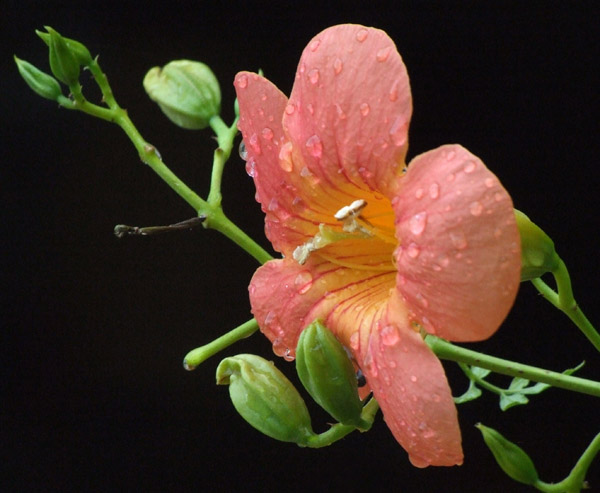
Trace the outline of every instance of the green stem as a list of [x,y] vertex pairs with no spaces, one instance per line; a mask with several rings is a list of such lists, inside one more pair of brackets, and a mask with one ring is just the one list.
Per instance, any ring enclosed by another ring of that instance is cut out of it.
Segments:
[[548,384],[552,386],[600,397],[600,382],[589,380],[531,366],[491,356],[457,346],[435,336],[427,335],[425,341],[439,358],[467,364],[490,370],[501,374],[529,379],[529,380]]
[[[308,441],[305,445],[310,448],[320,448],[331,445],[333,443],[343,438],[358,428],[351,425],[344,425],[340,423],[336,423],[328,430],[320,434],[316,434],[309,437]],[[363,423],[359,429],[361,432],[365,432],[369,430],[373,423],[375,415],[379,408],[377,401],[372,397],[367,404],[363,408],[361,415],[361,419]]]
[[243,324],[209,343],[203,346],[197,348],[189,352],[184,358],[183,365],[186,370],[191,371],[195,369],[207,359],[238,341],[251,335],[258,330],[258,324],[255,319],[251,319]]
[[594,438],[579,459],[567,478],[557,483],[547,483],[538,480],[533,486],[539,490],[548,493],[578,493],[585,488],[585,477],[590,466],[595,457],[600,451],[600,432]]
[[225,164],[229,158],[233,147],[233,142],[238,131],[237,126],[238,117],[235,119],[232,125],[228,127],[223,121],[220,116],[216,115],[209,120],[209,124],[217,137],[218,147],[215,151],[214,155],[210,189],[207,201],[212,205],[220,206],[222,200],[221,189],[222,176]]
[[511,392],[507,389],[503,389],[486,381],[485,379],[478,376],[472,371],[470,366],[464,363],[457,363],[461,369],[469,379],[477,383],[481,387],[491,392],[501,395],[507,392]]
[[563,261],[560,258],[557,269],[552,273],[556,282],[558,293],[548,286],[541,278],[533,279],[531,281],[538,291],[551,303],[557,308],[567,315],[571,320],[583,333],[599,352],[600,350],[600,335],[581,310],[574,298],[569,273]]

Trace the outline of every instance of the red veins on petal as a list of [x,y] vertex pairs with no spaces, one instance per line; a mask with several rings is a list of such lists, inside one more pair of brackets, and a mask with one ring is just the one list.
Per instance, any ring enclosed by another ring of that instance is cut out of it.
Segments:
[[352,354],[380,405],[389,428],[416,466],[462,464],[461,442],[455,406],[441,364],[422,339],[418,328],[455,341],[475,341],[491,336],[511,308],[520,281],[520,244],[510,197],[500,183],[478,158],[458,145],[443,146],[416,157],[404,170],[412,102],[406,69],[392,41],[384,32],[354,24],[331,27],[315,37],[303,52],[289,101],[273,84],[259,75],[243,72],[234,79],[240,108],[239,126],[248,152],[247,169],[256,185],[258,199],[265,214],[266,236],[285,258],[268,262],[256,271],[249,288],[252,312],[277,354],[292,360],[300,332],[315,319],[320,317]]

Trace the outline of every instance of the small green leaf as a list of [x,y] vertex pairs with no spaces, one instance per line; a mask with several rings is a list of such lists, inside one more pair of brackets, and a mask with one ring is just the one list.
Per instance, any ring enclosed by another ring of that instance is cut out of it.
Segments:
[[483,379],[488,376],[491,372],[491,370],[482,368],[475,366],[471,366],[470,369],[473,374],[477,377],[481,379]]
[[59,82],[48,74],[43,72],[28,62],[20,59],[14,55],[14,59],[17,65],[19,73],[31,89],[41,97],[55,101],[62,95],[62,93]]
[[482,391],[477,387],[473,381],[470,381],[469,387],[465,393],[460,396],[454,398],[455,404],[462,404],[474,400],[478,398],[482,395]]
[[503,393],[500,397],[500,407],[503,412],[509,409],[514,406],[527,404],[529,401],[525,395],[521,393]]
[[514,391],[519,390],[526,388],[529,383],[529,380],[519,377],[515,377],[511,382],[511,383],[508,388],[508,390]]

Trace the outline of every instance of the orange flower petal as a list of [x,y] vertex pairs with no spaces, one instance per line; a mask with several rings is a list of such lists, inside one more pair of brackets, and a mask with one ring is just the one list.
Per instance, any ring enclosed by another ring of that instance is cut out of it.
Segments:
[[284,115],[283,125],[291,141],[298,160],[327,187],[328,193],[342,196],[349,182],[359,189],[371,189],[386,194],[388,185],[394,182],[406,155],[408,130],[412,109],[412,99],[406,69],[392,40],[383,31],[357,25],[348,24],[331,27],[318,34],[308,45],[301,57],[289,102]]
[[412,312],[410,316],[430,332],[447,339],[458,341],[472,341],[486,339],[498,328],[513,304],[519,284],[521,263],[520,256],[520,241],[511,199],[498,180],[477,157],[459,145],[447,145],[420,155],[411,162],[402,185],[401,193],[392,201],[396,217],[396,235],[400,243],[396,253],[398,272],[397,286],[402,299]]
[[382,410],[386,422],[396,439],[408,453],[411,463],[417,467],[461,465],[463,461],[461,438],[456,409],[441,363],[424,342],[418,333],[405,326],[393,324],[389,324],[371,332],[367,347],[359,361],[369,384]]

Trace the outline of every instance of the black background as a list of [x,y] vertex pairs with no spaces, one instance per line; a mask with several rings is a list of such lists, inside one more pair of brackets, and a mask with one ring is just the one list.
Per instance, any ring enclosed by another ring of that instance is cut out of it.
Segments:
[[[408,67],[414,98],[410,157],[444,143],[459,142],[481,157],[506,185],[516,204],[552,236],[572,275],[576,297],[591,320],[600,323],[598,303],[598,163],[600,154],[598,79],[600,9],[597,2],[366,2],[362,4],[302,2],[156,2],[149,4],[62,2],[3,2],[0,109],[2,117],[2,283],[1,378],[2,490],[183,491],[283,490],[508,491],[521,490],[498,469],[473,425],[480,421],[503,432],[529,451],[545,481],[561,480],[600,427],[597,398],[551,389],[525,405],[502,413],[493,394],[459,407],[466,460],[461,468],[414,469],[380,418],[369,434],[355,434],[324,450],[308,450],[262,437],[235,414],[226,389],[213,384],[218,356],[190,374],[180,367],[184,354],[250,318],[246,287],[257,263],[215,232],[201,230],[161,237],[117,239],[111,234],[114,224],[152,225],[172,223],[192,216],[194,212],[143,165],[121,131],[108,123],[62,109],[32,93],[18,77],[12,52],[47,71],[47,51],[33,30],[49,24],[66,36],[83,41],[99,58],[117,96],[145,137],[158,148],[173,171],[203,196],[207,191],[214,144],[208,132],[183,131],[170,124],[145,94],[140,84],[147,69],[183,57],[208,62],[222,83],[224,120],[232,121],[233,77],[237,71],[262,69],[284,92],[289,93],[300,53],[312,36],[333,23],[354,22],[382,28],[394,39]],[[472,348],[559,371],[588,360],[580,375],[600,379],[600,356],[570,322],[536,294],[533,286],[523,285],[512,313],[495,337]],[[237,155],[230,160],[224,176],[224,207],[229,216],[268,248],[253,185]],[[253,352],[274,359],[267,340],[258,334],[223,353]],[[453,363],[447,369],[455,395],[466,389],[466,382]],[[313,408],[315,429],[325,430],[326,416]],[[86,73],[83,88],[92,100],[99,97]],[[593,488],[600,486],[600,464],[589,470]],[[276,364],[292,374],[293,366],[279,359]]]

